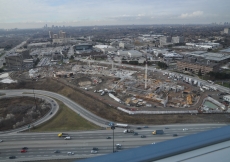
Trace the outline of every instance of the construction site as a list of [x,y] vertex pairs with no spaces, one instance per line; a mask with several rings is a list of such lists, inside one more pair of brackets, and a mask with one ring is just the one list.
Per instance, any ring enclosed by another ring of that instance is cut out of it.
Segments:
[[[181,76],[176,76],[172,77],[172,73],[164,73],[153,70],[148,70],[146,64],[145,70],[139,70],[132,68],[128,68],[124,66],[105,65],[96,63],[89,61],[81,62],[79,61],[78,63],[41,67],[17,74],[17,78],[21,80],[29,80],[38,81],[45,78],[52,78],[56,80],[61,80],[70,85],[80,88],[88,93],[90,93],[100,100],[105,100],[109,104],[122,109],[132,111],[182,111],[194,113],[198,113],[198,109],[202,106],[204,98],[206,97],[198,86],[184,82],[184,78]],[[217,106],[215,110],[224,111],[228,110],[223,105],[210,101]],[[208,111],[207,106],[203,110]]]

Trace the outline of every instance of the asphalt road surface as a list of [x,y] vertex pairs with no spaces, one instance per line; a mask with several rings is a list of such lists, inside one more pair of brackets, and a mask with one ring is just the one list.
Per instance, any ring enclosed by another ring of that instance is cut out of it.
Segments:
[[[1,154],[0,161],[10,161],[9,156],[13,155],[17,157],[15,160],[23,160],[21,161],[36,159],[54,159],[77,158],[86,158],[99,155],[105,154],[112,153],[113,147],[113,135],[112,130],[101,130],[97,131],[73,132],[64,132],[69,134],[72,140],[64,140],[64,137],[58,137],[57,134],[59,133],[21,133],[4,135],[0,135],[0,139],[4,140],[1,144],[0,150]],[[115,130],[114,137],[115,145],[119,143],[122,145],[122,149],[117,151],[124,150],[154,143],[158,143],[163,141],[181,137],[184,136],[224,126],[224,124],[190,124],[188,125],[177,125],[155,126],[149,126],[147,129],[140,125],[141,129],[137,129],[137,127],[133,127],[134,131],[138,133],[138,135],[133,135],[133,133],[123,133],[123,129],[119,128]],[[164,130],[164,135],[152,135],[152,131],[156,129],[160,129]],[[99,148],[98,154],[90,154],[93,147]],[[24,153],[20,152],[22,147],[29,147],[28,152]],[[74,155],[67,155],[68,151],[74,152]],[[61,153],[54,153],[55,150],[59,150]],[[147,138],[141,138],[141,135],[145,135]],[[173,134],[177,134],[177,137],[173,137]],[[185,128],[189,129],[185,131],[182,130]],[[111,137],[111,139],[106,139],[107,137]]]

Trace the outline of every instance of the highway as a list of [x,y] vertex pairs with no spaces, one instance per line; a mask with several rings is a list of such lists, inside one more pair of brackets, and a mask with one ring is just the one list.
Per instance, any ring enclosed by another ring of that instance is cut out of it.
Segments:
[[[9,161],[8,157],[12,155],[16,156],[18,158],[15,160],[19,160],[46,159],[76,158],[85,158],[98,155],[107,154],[112,152],[113,146],[112,139],[106,139],[108,136],[112,138],[112,130],[100,130],[96,131],[72,132],[68,132],[72,139],[70,140],[66,140],[62,137],[57,136],[58,133],[21,133],[5,135],[0,135],[0,139],[4,140],[1,144],[0,153],[1,151],[0,161]],[[226,124],[191,124],[185,125],[150,126],[144,129],[142,125],[140,129],[132,128],[139,134],[135,136],[133,133],[128,133],[124,134],[122,128],[115,129],[115,142],[113,143],[117,144],[118,143],[122,145],[122,150],[133,148],[149,144],[156,143],[167,140],[177,138],[191,134],[194,134],[199,132],[221,127]],[[165,133],[162,135],[153,135],[151,134],[154,129],[163,129]],[[98,154],[92,156],[90,152],[93,147],[98,147],[99,149]],[[27,153],[21,153],[20,151],[22,147],[27,147],[29,148]],[[67,155],[67,151],[75,152],[75,155]],[[61,153],[54,153],[55,150],[59,150]],[[178,137],[173,137],[173,134],[178,134]],[[146,138],[141,138],[141,135],[146,135]],[[187,131],[183,131],[183,128],[187,128]],[[169,129],[164,129],[167,127]]]

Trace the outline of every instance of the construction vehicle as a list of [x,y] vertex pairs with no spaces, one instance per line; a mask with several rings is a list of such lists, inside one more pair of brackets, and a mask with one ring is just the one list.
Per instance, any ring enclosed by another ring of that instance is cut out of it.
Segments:
[[70,136],[66,133],[60,133],[59,132],[58,137],[67,137]]
[[127,133],[134,133],[134,130],[128,129],[126,129],[122,132]]
[[162,130],[155,130],[151,133],[154,135],[159,134],[164,134],[164,131]]

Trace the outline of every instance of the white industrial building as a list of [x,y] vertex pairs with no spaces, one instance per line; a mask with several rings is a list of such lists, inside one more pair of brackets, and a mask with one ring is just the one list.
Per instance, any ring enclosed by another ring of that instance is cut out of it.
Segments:
[[114,52],[118,50],[114,47],[107,45],[95,45],[94,48],[99,50],[103,52],[105,54],[109,53],[110,52]]
[[220,47],[220,44],[218,43],[186,43],[186,46],[190,46],[198,48],[209,49],[215,49]]
[[133,58],[142,57],[142,53],[138,51],[134,50],[124,51],[119,50],[117,53],[118,56],[127,57]]

